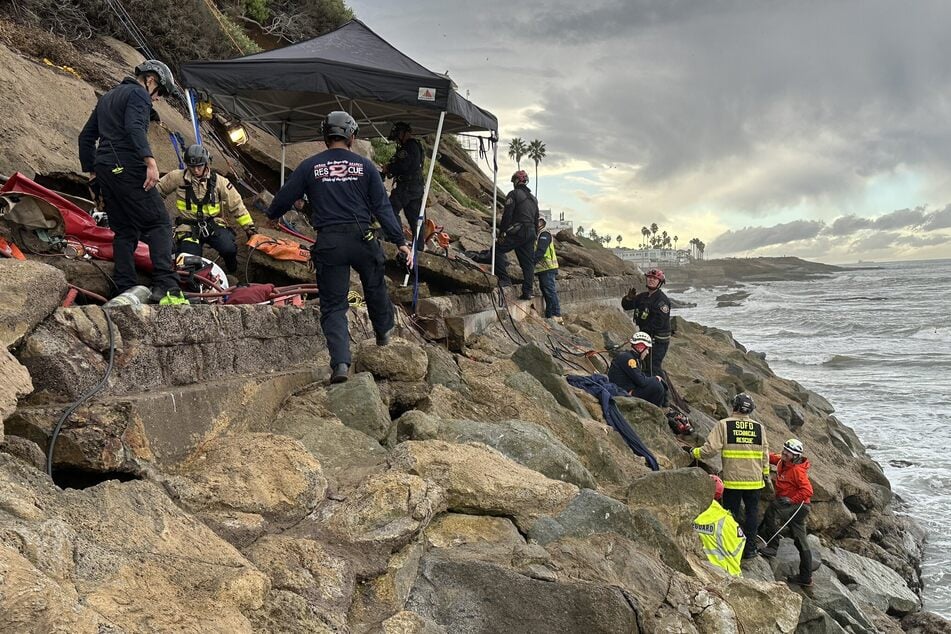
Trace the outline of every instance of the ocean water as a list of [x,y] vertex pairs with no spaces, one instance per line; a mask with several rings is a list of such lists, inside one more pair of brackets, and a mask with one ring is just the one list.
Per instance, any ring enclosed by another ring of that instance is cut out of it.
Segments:
[[874,459],[879,462],[904,505],[903,510],[928,530],[923,568],[924,608],[951,618],[951,466],[951,259],[866,265],[880,267],[876,270],[851,269],[811,282],[773,282],[745,286],[753,294],[738,307],[716,308],[715,297],[728,289],[696,290],[670,294],[676,299],[698,303],[696,308],[675,310],[683,318],[728,330],[748,349],[766,353],[769,364],[778,375],[791,378],[831,400],[840,421],[854,428]]

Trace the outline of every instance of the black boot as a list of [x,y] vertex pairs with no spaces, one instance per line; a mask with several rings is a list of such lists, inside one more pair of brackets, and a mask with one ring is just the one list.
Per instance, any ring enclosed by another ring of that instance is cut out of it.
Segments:
[[348,380],[349,368],[349,364],[341,363],[333,367],[330,382],[334,384],[346,382]]
[[391,336],[393,329],[391,329],[383,333],[376,333],[376,346],[386,346],[390,341]]

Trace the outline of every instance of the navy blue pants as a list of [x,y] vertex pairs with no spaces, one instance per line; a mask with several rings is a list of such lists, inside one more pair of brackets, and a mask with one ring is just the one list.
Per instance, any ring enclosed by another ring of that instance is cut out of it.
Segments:
[[519,234],[508,236],[496,245],[496,275],[501,278],[508,278],[507,268],[508,263],[506,258],[501,256],[514,250],[523,275],[522,290],[521,298],[531,298],[533,294],[534,274],[534,250],[535,236],[534,231],[530,230],[523,235]]
[[648,358],[650,362],[650,373],[655,376],[662,376],[662,364],[669,348],[669,340],[663,340],[655,339]]
[[228,228],[209,220],[207,224],[209,236],[201,236],[196,228],[189,234],[176,236],[178,253],[187,253],[191,255],[202,256],[202,246],[206,244],[219,253],[225,265],[226,272],[234,274],[237,270],[237,248],[235,234]]
[[[397,183],[390,195],[390,203],[398,220],[401,210],[404,214],[410,231],[415,235],[420,207],[422,205],[423,189],[422,185],[408,186]],[[416,244],[416,250],[421,252],[425,237],[425,215],[420,230],[419,237]]]
[[[742,528],[747,540],[744,550],[744,557],[757,552],[756,539],[758,524],[758,512],[760,493],[760,489],[751,490],[725,489],[722,498],[722,506],[732,514],[735,520]],[[741,504],[744,508],[745,515],[741,515]]]
[[558,276],[558,269],[552,269],[537,274],[540,289],[544,299],[545,305],[545,318],[561,316],[559,298],[557,292],[555,279],[556,280]]
[[161,196],[155,187],[147,191],[142,189],[146,176],[145,164],[134,167],[125,166],[121,173],[115,175],[110,167],[96,165],[95,171],[104,200],[110,228],[114,233],[113,245],[114,279],[120,293],[138,284],[138,278],[135,267],[134,253],[140,239],[148,245],[152,267],[152,288],[161,292],[179,289],[178,279],[174,272],[173,265],[171,221]]
[[377,239],[363,240],[365,230],[356,225],[337,225],[320,229],[315,245],[311,249],[318,284],[321,315],[321,325],[330,355],[331,367],[343,363],[351,365],[351,355],[349,342],[348,305],[347,296],[350,289],[350,273],[351,267],[359,274],[368,311],[375,333],[381,334],[390,330],[394,324],[393,308],[388,295],[384,278],[384,253]]

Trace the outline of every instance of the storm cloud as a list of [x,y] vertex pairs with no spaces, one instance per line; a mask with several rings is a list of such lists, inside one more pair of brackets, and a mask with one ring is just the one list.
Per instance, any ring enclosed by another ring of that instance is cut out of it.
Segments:
[[821,221],[798,220],[787,223],[779,224],[769,227],[747,227],[737,230],[730,230],[718,236],[709,244],[710,253],[724,254],[738,253],[757,249],[768,246],[810,239],[817,237],[825,226]]

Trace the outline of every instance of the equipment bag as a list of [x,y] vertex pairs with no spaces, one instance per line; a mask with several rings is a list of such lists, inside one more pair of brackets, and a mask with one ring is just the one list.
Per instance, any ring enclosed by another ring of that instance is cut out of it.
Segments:
[[288,240],[276,238],[272,238],[262,234],[254,234],[248,239],[247,246],[264,253],[275,259],[280,260],[295,261],[305,263],[311,261],[310,251],[301,247],[300,243]]

